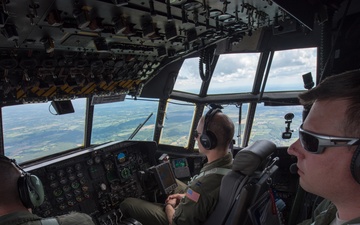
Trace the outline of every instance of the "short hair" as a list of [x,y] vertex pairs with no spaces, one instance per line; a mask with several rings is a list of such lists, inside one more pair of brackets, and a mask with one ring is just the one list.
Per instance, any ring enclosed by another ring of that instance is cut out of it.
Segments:
[[319,85],[312,89],[299,95],[300,103],[307,106],[312,104],[316,101],[337,99],[338,100],[348,100],[349,104],[346,110],[346,117],[344,123],[344,130],[347,135],[355,135],[360,136],[360,70],[352,70],[336,75],[328,77],[322,81]]
[[0,175],[2,183],[0,187],[0,204],[5,205],[13,203],[20,200],[17,183],[18,180],[21,175],[21,173],[13,164],[13,163],[4,159],[0,159]]
[[209,123],[207,129],[211,131],[215,134],[217,141],[217,145],[220,147],[227,148],[230,144],[233,138],[234,134],[234,124],[232,120],[225,114],[221,112],[217,112],[213,117]]

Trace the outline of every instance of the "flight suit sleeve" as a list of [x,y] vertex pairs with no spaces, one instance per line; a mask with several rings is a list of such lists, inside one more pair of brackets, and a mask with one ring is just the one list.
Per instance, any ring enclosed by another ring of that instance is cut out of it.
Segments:
[[179,205],[175,208],[175,212],[173,218],[173,225],[196,225],[204,223],[209,216],[214,210],[218,199],[219,191],[219,187],[216,183],[212,184],[210,179],[210,182],[202,183],[201,181],[197,181],[186,190],[186,195],[181,201]]
[[336,211],[336,209],[333,203],[332,203],[328,200],[324,199],[316,208],[311,219],[308,219],[298,224],[299,225],[309,225],[314,224],[314,222],[321,224],[330,224],[330,222],[334,219],[335,219],[337,209]]
[[82,213],[75,212],[71,212],[71,213],[63,215],[57,217],[58,220],[60,225],[95,225],[92,219],[89,215]]

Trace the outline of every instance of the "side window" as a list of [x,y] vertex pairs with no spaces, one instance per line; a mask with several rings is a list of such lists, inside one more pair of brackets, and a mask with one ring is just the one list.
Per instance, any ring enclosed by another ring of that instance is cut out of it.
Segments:
[[3,125],[4,145],[5,155],[16,160],[20,163],[72,149],[80,147],[84,145],[85,117],[85,99],[76,99],[71,101],[75,112],[61,115],[56,115],[56,111],[51,107],[51,102],[45,103],[27,104],[3,107],[2,112]]
[[[249,145],[257,140],[265,139],[270,140],[275,143],[279,147],[288,146],[292,143],[298,138],[298,129],[302,122],[302,116],[303,106],[264,106],[263,103],[259,103],[257,106],[254,120],[251,132]],[[288,113],[293,113],[294,117],[290,125],[290,129],[293,131],[291,139],[283,139],[282,134],[285,130],[286,125],[284,116]]]
[[[235,146],[241,146],[243,138],[247,115],[248,103],[240,105],[231,105],[225,106],[222,110],[223,112],[231,118],[235,126],[235,130],[233,140],[235,140]],[[241,110],[240,114],[239,110]],[[240,120],[239,116],[241,116]]]
[[295,49],[280,51],[275,51],[269,74],[269,77],[266,84],[265,91],[278,91],[301,90],[305,90],[302,75],[311,72],[312,76],[314,77],[316,73],[317,61],[317,48],[306,48],[302,49]]
[[195,106],[194,104],[178,101],[170,100],[167,105],[166,114],[160,140],[160,144],[165,144],[186,147],[188,146],[188,142],[194,114]]

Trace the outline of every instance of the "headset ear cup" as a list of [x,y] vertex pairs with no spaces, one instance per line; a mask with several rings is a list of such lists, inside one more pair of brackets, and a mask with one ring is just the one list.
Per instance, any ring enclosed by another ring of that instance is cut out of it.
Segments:
[[44,199],[44,189],[43,185],[41,181],[38,177],[34,175],[30,175],[30,181],[29,185],[30,189],[29,188],[30,195],[30,199],[32,203],[35,207],[39,206],[43,203]]
[[223,112],[218,108],[214,109],[211,109],[206,113],[205,118],[203,130],[202,134],[200,137],[200,142],[205,149],[209,150],[214,149],[217,145],[217,141],[216,136],[212,131],[208,130],[208,128],[209,124],[216,113],[221,112]]
[[26,176],[20,176],[17,183],[18,187],[18,191],[20,199],[23,204],[26,208],[31,208],[33,207],[30,200],[28,191],[26,183]]
[[202,134],[200,137],[200,142],[203,147],[208,150],[210,149],[211,145],[211,141],[207,135],[206,134]]
[[29,174],[25,174],[25,175],[19,178],[18,181],[18,189],[20,198],[22,202],[26,208],[31,208],[39,206],[43,203],[44,199],[44,189],[41,181],[37,176]]
[[360,184],[360,146],[358,146],[354,153],[351,161],[351,165],[350,167],[353,178]]
[[215,134],[211,131],[207,131],[207,134],[210,140],[211,140],[210,142],[210,146],[209,150],[212,149],[214,149],[217,145],[217,139]]
[[200,137],[200,141],[204,148],[208,150],[210,150],[216,147],[217,146],[217,142],[216,135],[212,132],[208,130],[206,133],[207,134],[202,134]]

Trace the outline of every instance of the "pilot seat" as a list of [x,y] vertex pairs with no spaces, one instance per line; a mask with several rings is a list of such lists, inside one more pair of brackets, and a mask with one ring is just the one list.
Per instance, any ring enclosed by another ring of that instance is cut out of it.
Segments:
[[[271,199],[272,193],[270,193],[271,178],[278,168],[276,164],[279,158],[272,158],[271,155],[276,150],[276,145],[270,141],[264,140],[259,140],[253,144],[239,151],[235,156],[233,163],[232,170],[224,176],[221,183],[219,199],[217,206],[204,225],[263,225],[261,221],[265,219],[269,225],[276,225],[281,224],[277,215],[273,215],[273,212],[268,212],[273,204],[271,204]],[[274,221],[270,223],[269,219]],[[273,217],[268,218],[267,216]]]

